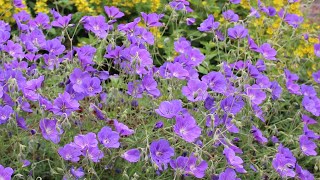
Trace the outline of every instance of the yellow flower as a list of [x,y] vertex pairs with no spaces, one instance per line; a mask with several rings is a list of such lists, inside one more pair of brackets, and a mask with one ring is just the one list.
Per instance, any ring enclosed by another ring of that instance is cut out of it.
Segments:
[[151,10],[152,12],[156,12],[159,8],[161,4],[160,0],[151,0]]
[[314,44],[319,43],[319,39],[318,38],[314,38],[310,37],[308,40],[309,42]]
[[248,0],[242,0],[240,3],[241,6],[246,9],[250,9],[250,4]]

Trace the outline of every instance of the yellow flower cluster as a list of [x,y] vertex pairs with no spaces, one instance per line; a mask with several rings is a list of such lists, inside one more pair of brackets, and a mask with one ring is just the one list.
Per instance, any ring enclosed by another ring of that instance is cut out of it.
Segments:
[[154,0],[152,1],[151,2],[151,12],[155,12],[160,8],[161,4],[161,0]]
[[250,7],[250,1],[248,0],[242,0],[240,3],[242,7],[246,9],[250,9],[251,5]]
[[276,32],[280,25],[281,21],[280,17],[279,19],[278,17],[275,22],[270,26],[268,27],[266,32],[268,33],[266,34],[272,35]]
[[273,0],[274,7],[275,7],[277,11],[284,7],[285,3],[285,1],[288,1],[286,0]]
[[36,0],[35,8],[35,12],[38,13],[40,12],[45,13],[49,13],[49,9],[47,5],[47,0],[38,0],[37,2]]
[[303,15],[300,9],[300,2],[295,2],[297,3],[293,3],[289,5],[288,12],[292,14],[296,14],[300,16],[302,16]]
[[72,0],[72,1],[76,7],[79,12],[81,12],[91,14],[95,12],[90,6],[89,2],[86,0]]
[[161,40],[161,32],[160,32],[158,27],[152,27],[151,26],[150,31],[155,37],[155,41],[158,48],[163,48],[164,46]]
[[[29,12],[26,6],[23,8],[15,8],[12,2],[12,0],[0,0],[0,19],[11,23],[15,22],[13,16],[14,13],[17,13],[23,10]],[[24,0],[21,2],[25,5],[26,5],[25,0]]]
[[301,58],[302,57],[314,58],[315,57],[314,50],[314,44],[319,43],[319,39],[317,38],[311,37],[306,41],[307,40],[302,41],[302,42],[294,52],[295,55]]

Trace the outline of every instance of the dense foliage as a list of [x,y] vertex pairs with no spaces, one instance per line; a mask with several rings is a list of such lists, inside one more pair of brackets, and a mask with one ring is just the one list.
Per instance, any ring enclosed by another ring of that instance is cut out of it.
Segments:
[[[15,6],[4,10],[0,25],[0,53],[1,57],[0,76],[0,138],[3,143],[0,152],[0,179],[103,179],[194,179],[198,178],[226,180],[247,179],[286,179],[293,178],[307,180],[320,178],[320,158],[318,154],[319,132],[320,100],[318,96],[320,80],[319,62],[320,57],[319,26],[309,23],[299,9],[301,3],[296,0],[266,2],[258,1],[253,3],[243,0],[218,1],[174,0],[163,5],[158,1],[140,0],[136,2],[120,4],[121,10],[114,6],[118,1],[105,4],[101,1],[56,1],[49,5],[43,0],[34,2],[16,0],[0,2],[6,6]],[[14,13],[13,17],[7,14]]]

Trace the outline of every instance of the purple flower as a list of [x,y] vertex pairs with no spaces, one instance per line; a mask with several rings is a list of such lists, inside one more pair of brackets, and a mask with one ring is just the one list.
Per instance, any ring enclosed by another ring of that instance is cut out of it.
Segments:
[[314,178],[313,174],[312,174],[307,170],[302,169],[302,167],[300,165],[296,164],[296,172],[298,177],[302,180],[314,180]]
[[317,145],[305,135],[301,135],[299,138],[300,148],[303,153],[308,156],[316,156],[317,154],[316,150],[315,150],[317,147]]
[[265,59],[270,60],[276,60],[277,51],[271,47],[272,46],[268,43],[265,43],[261,45],[260,48],[260,52]]
[[159,129],[163,127],[163,122],[161,121],[157,121],[159,122],[156,122],[155,126],[154,124],[154,129]]
[[78,178],[82,178],[85,174],[83,169],[84,168],[80,167],[76,169],[73,167],[71,167],[70,172],[74,177],[78,179]]
[[267,7],[262,7],[261,10],[267,14],[267,15],[273,17],[271,16],[275,16],[277,12],[275,8],[271,6]]
[[180,100],[174,100],[170,101],[164,101],[160,104],[158,109],[155,109],[156,113],[163,117],[170,119],[178,115],[182,110],[182,101]]
[[184,37],[180,37],[179,40],[174,42],[174,50],[177,52],[182,54],[187,53],[188,50],[192,48],[191,45],[190,41],[189,41],[185,38]]
[[[64,132],[63,131],[57,124],[57,120],[53,119],[55,120],[46,119],[42,119],[40,122],[40,127],[43,137],[47,140],[49,140],[56,144],[59,143],[60,139],[60,135]],[[59,131],[57,129],[58,127]]]
[[256,44],[254,40],[249,36],[246,37],[248,37],[248,41],[249,49],[256,52],[260,53],[261,51],[260,47]]
[[235,115],[239,112],[241,111],[245,104],[245,103],[242,98],[241,96],[228,96],[228,97],[222,100],[220,104],[221,107],[225,112],[230,113]]
[[194,19],[196,18],[186,18],[186,24],[189,25],[189,26],[194,24],[196,20]]
[[112,130],[110,127],[106,126],[99,131],[98,136],[99,142],[105,146],[107,148],[119,148],[120,144],[119,141],[120,137],[118,133],[113,131]]
[[[320,57],[320,44],[314,44],[314,52],[317,57]],[[318,81],[318,83],[319,83],[319,82]]]
[[233,170],[235,169],[228,168],[227,169],[219,174],[219,180],[240,180],[240,178],[237,178],[237,175],[235,171]]
[[178,11],[181,10],[188,12],[193,12],[193,10],[189,7],[190,3],[186,0],[174,0],[169,3],[169,4],[173,9]]
[[13,0],[13,3],[15,7],[20,8],[24,8],[25,6],[22,1],[23,0]]
[[124,13],[120,11],[117,7],[111,6],[112,7],[106,6],[104,6],[104,9],[106,13],[110,19],[118,19],[124,16]]
[[163,26],[163,23],[159,22],[160,20],[164,15],[165,14],[157,14],[155,13],[147,14],[143,12],[141,12],[141,14],[144,20],[145,24],[149,27],[158,27]]
[[207,83],[208,87],[213,91],[219,93],[224,93],[226,91],[227,87],[227,81],[223,74],[220,72],[215,72],[213,71],[208,74],[204,76],[203,76],[201,80],[206,83]]
[[201,129],[197,124],[195,119],[190,115],[186,115],[182,116],[177,116],[176,119],[176,123],[173,128],[174,132],[185,140],[185,141],[190,142],[190,143],[195,141],[201,134]]
[[92,60],[96,52],[96,49],[93,47],[89,45],[84,45],[86,46],[83,46],[79,48],[75,48],[76,51],[82,67],[86,67],[85,66],[94,64],[93,60]]
[[186,169],[187,174],[191,174],[196,177],[199,178],[203,178],[205,175],[206,169],[207,171],[208,166],[207,162],[205,160],[201,161],[198,165],[197,163],[198,159],[192,154],[194,153],[192,153],[187,162],[187,166],[188,165]]
[[141,98],[143,97],[142,94],[144,90],[144,88],[141,83],[141,81],[137,80],[133,82],[129,82],[128,85],[127,90],[127,94],[128,94],[135,98]]
[[65,92],[63,94],[59,94],[59,95],[54,101],[52,109],[51,109],[54,114],[61,115],[65,114],[68,116],[74,111],[78,110],[80,105],[79,104],[76,100],[72,99],[69,93]]
[[278,151],[273,160],[272,163],[273,168],[278,172],[281,177],[295,177],[296,173],[295,174],[294,168],[296,163],[296,159],[288,148],[283,147],[281,143],[278,148]]
[[302,102],[303,107],[309,112],[316,116],[320,116],[320,99],[316,97],[310,98],[312,97],[306,96],[304,96]]
[[14,170],[10,167],[6,167],[6,168],[1,165],[0,166],[0,179],[7,180],[11,180],[11,177],[14,172]]
[[152,76],[153,75],[145,75],[142,80],[142,85],[147,93],[154,97],[159,97],[161,94],[159,90],[158,88],[157,90],[157,83]]
[[320,70],[318,71],[313,73],[312,76],[315,82],[318,82],[316,83],[320,84]]
[[207,19],[203,21],[200,25],[200,27],[196,28],[200,31],[205,32],[214,32],[214,30],[215,30],[219,27],[220,23],[219,22],[215,22],[214,19],[213,15],[209,15]]
[[271,91],[272,95],[272,99],[274,100],[279,99],[282,93],[282,89],[278,82],[277,81],[273,81],[272,83],[271,81],[271,85],[270,88],[272,92]]
[[135,131],[129,128],[129,127],[122,123],[120,123],[116,120],[113,120],[114,124],[115,127],[117,132],[118,132],[120,136],[129,136],[133,134],[134,132]]
[[246,171],[243,166],[242,163],[243,165],[243,160],[238,156],[236,156],[235,152],[231,148],[225,147],[223,151],[223,153],[227,160],[228,164],[234,167],[236,171],[242,173],[246,173]]
[[246,89],[246,93],[249,98],[253,104],[258,105],[262,103],[263,103],[263,102],[266,98],[267,97],[265,92],[263,91],[261,87],[255,84],[251,86],[247,86]]
[[248,28],[247,30],[244,26],[240,25],[237,25],[232,28],[229,28],[228,30],[228,34],[231,39],[240,39],[244,38],[248,36]]
[[81,149],[79,149],[79,147],[69,144],[66,144],[64,147],[60,147],[58,150],[59,155],[65,160],[70,160],[72,162],[78,162],[80,160],[80,156],[82,155]]
[[49,29],[51,28],[50,23],[50,19],[48,15],[44,13],[41,13],[41,12],[37,14],[36,18],[29,20],[29,23],[28,24],[31,31],[35,30],[36,29]]
[[17,43],[14,43],[14,42],[10,40],[6,43],[8,44],[4,46],[3,49],[6,52],[11,56],[15,58],[20,58],[20,59],[24,57],[24,53],[21,45]]
[[[161,140],[154,141],[151,143],[150,148],[150,152],[151,160],[156,164],[160,171],[167,168],[167,164],[169,163],[172,156],[174,156],[174,150],[170,145],[168,141],[164,139],[159,139]],[[163,166],[165,167],[162,167]]]
[[285,76],[287,81],[295,81],[299,80],[299,76],[297,74],[291,73],[288,69],[284,69]]
[[89,147],[87,151],[87,154],[86,155],[91,161],[96,162],[100,162],[100,160],[104,157],[104,153],[97,147]]
[[83,19],[84,27],[87,31],[89,31],[93,32],[96,36],[100,38],[104,38],[107,36],[108,32],[111,28],[105,21],[105,17],[101,15],[97,16],[85,16],[81,19]]
[[89,96],[94,96],[102,91],[102,88],[100,84],[101,82],[99,78],[95,77],[91,78],[89,78],[83,79],[82,88],[84,90],[84,94],[85,93]]
[[80,69],[79,68],[75,68],[71,74],[70,74],[69,78],[72,84],[73,84],[72,86],[74,91],[79,93],[84,92],[83,86],[82,86],[84,79],[90,78],[90,74],[86,71],[84,72]]
[[232,22],[237,22],[239,20],[239,16],[235,13],[234,12],[233,10],[228,10],[222,13],[225,20]]
[[274,143],[278,143],[279,141],[279,140],[276,136],[272,136],[271,139],[272,142]]
[[[174,62],[176,63],[168,63],[164,65],[167,65],[166,68],[169,72],[168,73],[163,75],[165,76],[163,77],[169,77],[167,76],[171,77],[170,76],[174,77],[178,79],[185,79],[189,76],[189,72],[185,69],[184,69],[182,64],[178,62]],[[169,73],[170,71],[170,74],[168,74]]]
[[81,134],[74,137],[74,142],[75,143],[71,144],[77,147],[81,150],[83,155],[85,155],[88,148],[96,147],[98,146],[98,142],[96,138],[96,134],[91,132],[88,133],[84,135]]
[[68,27],[70,21],[72,17],[72,14],[67,15],[69,16],[63,16],[59,17],[55,20],[51,22],[51,24],[53,27],[57,27],[64,28]]
[[242,1],[240,0],[230,0],[230,3],[234,4],[238,4]]
[[317,122],[317,121],[308,116],[304,114],[302,114],[302,119],[303,123],[308,125],[311,124],[316,124]]
[[252,126],[251,132],[256,140],[262,144],[264,144],[268,142],[267,138],[265,138],[260,130],[254,126]]
[[303,22],[304,18],[299,16],[295,14],[286,14],[284,20],[286,22],[291,26],[294,28],[296,28]]
[[316,97],[317,95],[317,93],[313,86],[309,85],[302,84],[301,87],[301,91],[302,95],[312,97]]
[[127,151],[123,154],[120,156],[129,162],[134,163],[134,162],[138,162],[140,159],[140,151],[137,149],[131,149]]
[[305,124],[304,123],[303,130],[303,134],[307,136],[308,138],[316,140],[320,139],[320,136],[313,131],[307,128],[309,127]]
[[58,38],[54,38],[54,39],[46,41],[46,44],[44,48],[46,50],[49,52],[49,55],[53,55],[55,56],[60,55],[64,52],[65,48],[65,46],[61,44],[60,40]]
[[0,106],[0,124],[2,124],[7,123],[7,122],[10,117],[13,112],[14,114],[14,112],[11,106],[5,105],[6,106],[1,107],[3,106]]
[[300,95],[302,94],[300,90],[300,86],[296,83],[294,81],[290,81],[290,80],[286,82],[286,86],[289,92],[293,94]]
[[197,79],[193,79],[188,81],[187,86],[183,86],[182,89],[182,94],[187,97],[188,100],[192,102],[201,101],[205,100],[208,94],[207,91],[207,84],[204,82]]

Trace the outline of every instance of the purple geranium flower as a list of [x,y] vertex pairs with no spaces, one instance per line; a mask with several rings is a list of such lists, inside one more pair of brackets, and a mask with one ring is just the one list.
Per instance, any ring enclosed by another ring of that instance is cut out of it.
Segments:
[[170,101],[164,101],[160,104],[158,109],[155,109],[156,113],[163,117],[167,118],[168,119],[172,118],[178,115],[182,110],[182,101],[180,100],[174,100]]
[[52,109],[51,109],[54,114],[61,115],[65,114],[68,116],[74,111],[78,110],[80,105],[79,104],[77,100],[72,99],[69,93],[65,92],[63,94],[59,94],[59,95],[54,101]]
[[110,19],[118,19],[124,16],[124,13],[120,11],[117,7],[111,6],[112,7],[106,6],[104,6],[104,9],[106,13]]
[[242,163],[243,165],[243,160],[238,156],[236,156],[235,152],[231,148],[225,147],[223,151],[223,153],[227,160],[228,164],[234,167],[236,171],[242,173],[246,173],[246,171],[243,166]]
[[71,74],[70,74],[69,78],[72,84],[73,84],[72,86],[74,91],[79,93],[84,92],[83,86],[82,86],[84,79],[90,78],[90,74],[86,71],[84,72],[80,69],[79,68],[75,68]]
[[186,24],[189,25],[189,26],[194,24],[196,20],[195,18],[186,18]]
[[145,75],[142,80],[142,85],[147,93],[153,96],[154,97],[159,97],[161,95],[160,91],[157,87],[157,83],[152,76],[153,75]]
[[127,151],[123,154],[120,156],[129,162],[134,163],[134,162],[138,162],[140,159],[140,151],[137,149],[131,149]]
[[114,124],[115,127],[117,132],[118,132],[120,136],[129,136],[133,134],[134,132],[135,131],[129,128],[129,127],[122,123],[120,123],[116,120],[113,120]]
[[96,36],[100,38],[104,38],[107,36],[108,32],[112,27],[113,26],[107,25],[109,24],[105,22],[105,17],[101,15],[97,16],[84,16],[82,19],[84,24],[84,28],[88,31],[89,31],[93,32]]
[[295,165],[297,176],[302,180],[314,180],[314,178],[313,174],[312,174],[307,170],[302,169],[302,167],[300,165],[296,164],[296,167]]
[[241,111],[245,104],[245,103],[242,98],[241,96],[228,96],[228,97],[222,100],[220,104],[221,107],[225,112],[230,113],[235,115],[239,112]]
[[[42,119],[40,122],[40,127],[43,137],[47,140],[49,140],[56,144],[59,143],[60,139],[60,135],[64,132],[63,131],[59,126],[57,123],[57,120],[53,119],[55,120],[46,119]],[[56,129],[58,128],[59,130]]]
[[3,124],[7,122],[10,117],[13,112],[14,114],[14,112],[11,106],[5,105],[6,106],[1,107],[3,106],[0,106],[0,124]]
[[63,147],[60,147],[58,150],[59,155],[65,160],[70,160],[72,162],[78,162],[80,159],[81,154],[82,156],[81,148],[80,150],[78,146],[75,146],[71,144],[67,144]]
[[215,30],[219,27],[220,23],[219,22],[215,22],[214,19],[213,15],[209,15],[207,19],[203,21],[200,25],[200,27],[198,27],[198,30],[204,32],[214,32],[214,30]]
[[185,115],[181,116],[177,116],[176,119],[176,123],[173,128],[174,132],[185,140],[185,141],[190,142],[190,143],[195,141],[201,134],[201,128],[196,124],[196,120],[190,115]]
[[260,52],[263,56],[265,59],[270,60],[276,60],[277,51],[271,47],[272,46],[268,43],[265,43],[261,45],[260,48]]
[[302,119],[303,123],[308,125],[311,124],[316,124],[317,122],[317,121],[310,117],[304,114],[302,114]]
[[213,91],[219,93],[224,93],[226,91],[227,87],[227,81],[223,74],[220,72],[215,72],[213,71],[206,75],[201,78],[202,81],[206,83],[207,83],[208,87]]
[[320,70],[318,71],[313,73],[312,76],[315,82],[318,82],[316,83],[320,84]]
[[65,48],[65,46],[61,44],[61,42],[58,38],[54,38],[54,39],[46,41],[46,44],[44,48],[46,50],[49,52],[49,55],[53,55],[55,56],[60,55],[64,52]]
[[227,169],[219,174],[219,180],[240,180],[240,178],[237,178],[237,175],[235,171],[233,171],[235,170],[231,168],[227,168]]
[[316,156],[317,154],[316,150],[315,150],[317,147],[317,145],[305,135],[301,135],[299,138],[300,148],[303,153],[308,156]]
[[294,168],[296,163],[296,159],[293,155],[291,151],[287,148],[283,147],[283,146],[281,143],[278,148],[278,152],[275,156],[272,162],[272,165],[274,169],[278,172],[281,177],[295,177],[296,173],[295,174]]
[[80,62],[82,67],[87,67],[85,66],[90,65],[94,64],[93,59],[94,56],[96,52],[96,48],[93,47],[89,45],[84,45],[86,46],[83,46],[79,48],[75,48],[75,52],[76,51]]
[[5,168],[4,166],[0,165],[0,179],[7,180],[11,180],[11,177],[14,172],[14,171],[11,167],[7,167]]
[[231,0],[229,1],[233,4],[238,4],[242,1],[240,0]]
[[229,28],[228,30],[228,34],[230,38],[235,39],[240,39],[244,38],[248,36],[248,28],[247,30],[244,26],[240,25],[237,25],[232,28]]
[[89,78],[83,79],[82,88],[84,90],[84,94],[85,93],[89,96],[94,96],[102,91],[101,82],[99,78],[95,77],[91,78]]
[[271,81],[271,85],[270,87],[272,95],[272,99],[274,100],[279,99],[282,93],[282,89],[278,82],[277,81],[273,81],[272,83]]
[[97,147],[89,147],[87,151],[86,155],[91,161],[96,162],[100,162],[100,160],[104,157],[104,153]]
[[159,22],[160,20],[164,15],[165,14],[157,14],[155,13],[147,14],[143,12],[141,12],[141,14],[144,20],[145,24],[149,27],[159,27],[163,25],[163,23]]
[[85,173],[82,167],[77,168],[77,169],[73,167],[71,167],[70,172],[74,177],[78,179],[83,177],[85,174]]
[[51,24],[54,28],[55,27],[65,28],[69,26],[69,23],[72,17],[72,14],[67,15],[69,16],[63,16],[59,17],[55,20],[51,22]]
[[92,147],[96,147],[98,146],[98,142],[96,138],[96,134],[91,132],[88,133],[84,135],[81,134],[74,137],[74,142],[71,144],[77,147],[81,150],[83,155],[85,155],[88,148]]
[[[167,165],[170,161],[172,156],[174,156],[174,150],[170,145],[168,141],[164,139],[159,139],[161,140],[154,141],[151,143],[150,148],[150,152],[151,160],[156,164],[159,169],[159,170],[163,170],[167,168]],[[163,166],[165,167],[162,167]]]
[[268,142],[267,138],[265,138],[260,130],[254,126],[252,126],[251,132],[256,140],[262,144],[264,144]]
[[228,10],[222,13],[225,20],[226,19],[228,21],[233,22],[237,22],[239,20],[239,16],[235,13],[234,12],[233,10]]
[[286,14],[284,20],[286,22],[291,26],[294,28],[296,28],[303,22],[304,18],[299,16],[295,14]]
[[193,12],[193,11],[190,7],[189,5],[191,4],[186,0],[174,0],[169,3],[169,4],[173,9],[178,11],[181,10],[188,12]]
[[106,126],[99,131],[98,136],[99,142],[105,146],[107,148],[119,148],[120,144],[119,141],[120,137],[118,133],[113,131],[112,130],[110,127]]
[[314,44],[314,52],[317,57],[320,57],[320,44]]
[[21,45],[17,43],[12,42],[14,41],[9,40],[7,43],[7,45],[3,46],[3,50],[9,54],[11,56],[15,58],[20,58],[20,59],[24,57],[24,53]]
[[258,105],[262,103],[266,98],[267,97],[266,94],[259,85],[258,85],[255,84],[251,86],[247,86],[246,89],[246,93],[249,98],[253,104]]
[[192,79],[188,81],[187,86],[183,86],[182,89],[182,94],[187,97],[188,100],[192,102],[201,101],[205,100],[208,94],[207,91],[207,84],[204,82],[197,79]]

